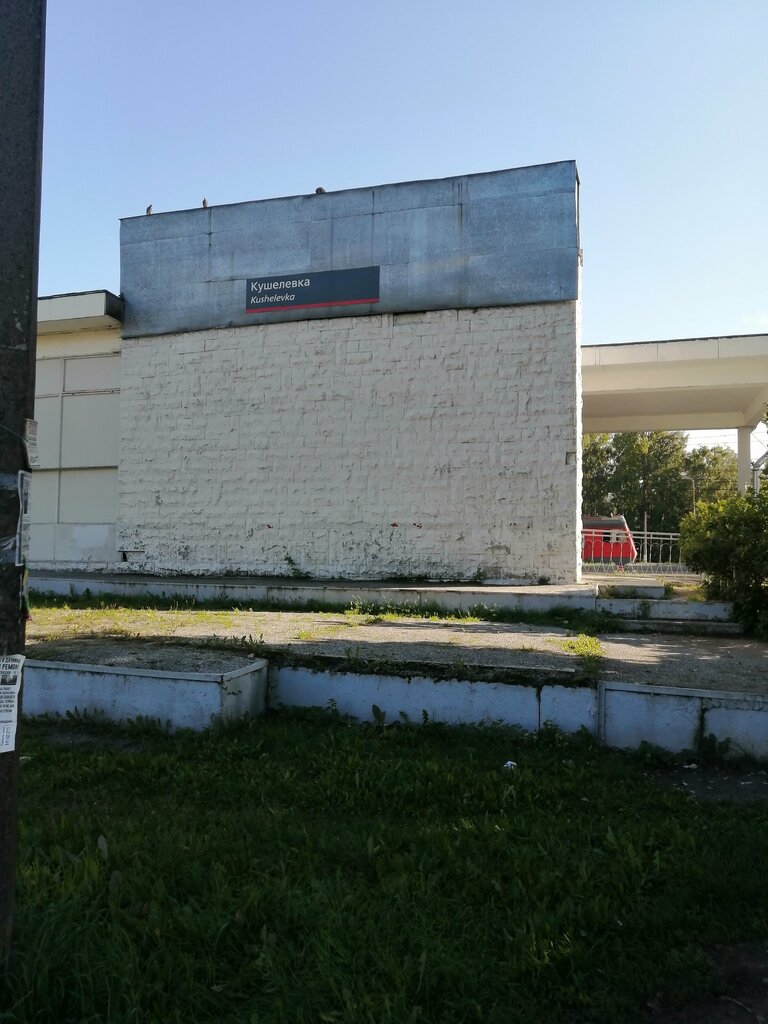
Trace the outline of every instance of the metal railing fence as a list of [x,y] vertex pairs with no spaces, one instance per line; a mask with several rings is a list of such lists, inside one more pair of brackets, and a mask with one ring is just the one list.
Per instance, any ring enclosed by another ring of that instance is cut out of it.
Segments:
[[[637,552],[637,558],[633,562],[629,557],[617,553],[598,556],[582,561],[582,571],[589,573],[622,573],[630,571],[634,573],[650,573],[659,575],[684,574],[688,572],[681,559],[680,540],[680,533],[652,531],[633,531],[632,535]],[[582,536],[594,533],[594,530],[584,530]]]

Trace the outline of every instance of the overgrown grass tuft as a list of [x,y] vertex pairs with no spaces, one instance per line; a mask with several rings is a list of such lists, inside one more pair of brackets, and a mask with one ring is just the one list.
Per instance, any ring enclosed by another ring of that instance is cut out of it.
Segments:
[[768,807],[703,803],[654,785],[650,759],[598,751],[587,737],[568,740],[551,731],[530,738],[508,729],[351,725],[336,714],[282,715],[198,735],[143,728],[117,729],[97,720],[30,723],[24,727],[15,944],[0,990],[0,1022],[223,1024],[411,1023],[630,1022],[655,992],[682,999],[708,984],[702,948],[709,943],[765,938],[768,932],[764,871],[768,850]]
[[577,655],[583,671],[587,677],[596,680],[599,674],[599,668],[604,652],[602,645],[598,639],[585,633],[573,638],[564,640],[560,643],[563,649]]

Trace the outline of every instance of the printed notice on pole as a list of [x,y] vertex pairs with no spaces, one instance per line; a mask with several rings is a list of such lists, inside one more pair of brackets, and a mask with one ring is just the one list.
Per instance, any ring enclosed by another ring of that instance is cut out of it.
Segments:
[[31,473],[20,471],[18,475],[18,489],[19,513],[17,527],[16,558],[16,565],[20,566],[28,562],[31,524],[29,496],[30,498]]
[[35,469],[40,467],[40,459],[38,447],[38,425],[37,421],[30,419],[26,419],[25,423],[24,442],[28,465],[29,469]]
[[24,659],[23,655],[0,656],[0,753],[11,751],[15,749],[15,743],[18,712],[19,697]]
[[15,565],[18,528],[18,474],[0,473],[0,565]]

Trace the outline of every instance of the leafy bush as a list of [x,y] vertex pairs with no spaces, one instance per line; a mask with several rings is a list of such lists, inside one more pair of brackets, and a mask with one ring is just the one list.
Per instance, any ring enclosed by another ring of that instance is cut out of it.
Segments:
[[692,570],[705,573],[707,597],[732,601],[735,617],[749,632],[768,640],[768,487],[757,494],[751,491],[708,504],[698,503],[696,515],[687,515],[681,525],[681,557]]

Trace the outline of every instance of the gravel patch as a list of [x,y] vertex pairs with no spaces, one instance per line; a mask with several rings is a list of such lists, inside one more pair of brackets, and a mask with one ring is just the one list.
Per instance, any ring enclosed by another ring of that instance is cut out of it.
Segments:
[[27,657],[39,660],[180,673],[201,673],[220,674],[235,671],[249,666],[251,662],[247,655],[241,655],[219,650],[210,650],[186,644],[178,644],[110,639],[106,640],[76,640],[65,642],[31,644],[27,645]]
[[645,684],[766,694],[768,690],[768,644],[749,639],[656,635],[612,635],[600,638],[605,652],[600,671],[602,679]]
[[[299,655],[449,665],[463,665],[551,670],[579,668],[579,656],[563,647],[573,631],[560,627],[404,618],[389,620],[367,615],[287,612],[126,611],[120,613],[120,630],[115,628],[115,618],[101,620],[97,611],[40,612],[40,621],[30,623],[28,646],[29,657],[183,671],[226,671],[247,665],[247,654],[186,647],[190,641],[263,640],[265,645]],[[600,678],[611,681],[768,694],[768,644],[751,639],[650,634],[610,634],[601,637]]]

